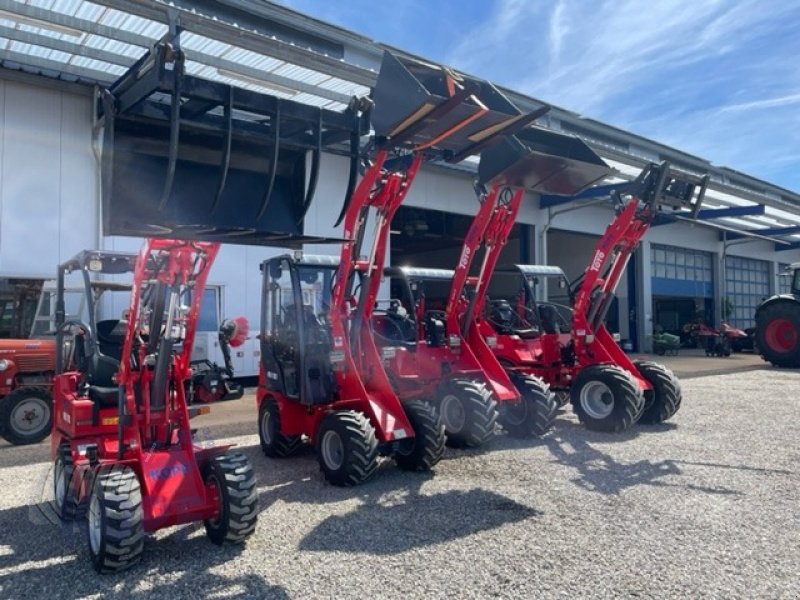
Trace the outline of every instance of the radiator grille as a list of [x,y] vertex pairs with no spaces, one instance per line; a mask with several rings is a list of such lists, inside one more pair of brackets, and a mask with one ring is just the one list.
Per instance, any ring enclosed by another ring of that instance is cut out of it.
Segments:
[[20,372],[24,373],[54,371],[55,367],[54,361],[54,356],[48,355],[18,355],[13,358]]

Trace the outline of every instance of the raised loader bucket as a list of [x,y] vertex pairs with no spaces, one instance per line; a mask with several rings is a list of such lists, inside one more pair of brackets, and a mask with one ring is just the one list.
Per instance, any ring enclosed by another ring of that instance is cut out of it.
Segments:
[[482,152],[478,171],[480,183],[488,186],[503,185],[523,188],[543,194],[573,195],[609,175],[613,171],[590,147],[577,137],[556,132],[537,127],[527,127],[513,136],[507,137]]
[[355,183],[360,136],[368,130],[367,117],[360,112],[358,101],[342,111],[328,110],[186,74],[177,36],[164,39],[104,93],[98,109],[104,120],[103,173],[103,225],[105,234],[190,239],[248,244],[292,245],[323,239],[304,235],[304,218],[316,188],[321,153],[324,149],[351,157],[351,190]]
[[385,52],[383,58],[379,75],[373,91],[374,108],[370,117],[380,146],[418,150],[439,150],[445,160],[456,162],[478,151],[501,136],[512,134],[545,113],[550,107],[544,107],[529,114],[524,114],[490,83],[457,73],[443,67]]

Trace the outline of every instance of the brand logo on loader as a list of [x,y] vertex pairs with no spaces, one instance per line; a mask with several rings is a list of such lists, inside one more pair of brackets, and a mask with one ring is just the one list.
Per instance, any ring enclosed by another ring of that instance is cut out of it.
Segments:
[[599,271],[601,266],[602,262],[606,255],[604,252],[598,250],[593,260],[590,270],[595,271]]
[[174,465],[169,467],[165,467],[160,469],[150,469],[149,474],[150,478],[156,480],[167,480],[177,475],[188,474],[188,467],[185,465]]
[[459,262],[459,268],[466,269],[468,263],[471,252],[471,249],[468,247],[464,247]]

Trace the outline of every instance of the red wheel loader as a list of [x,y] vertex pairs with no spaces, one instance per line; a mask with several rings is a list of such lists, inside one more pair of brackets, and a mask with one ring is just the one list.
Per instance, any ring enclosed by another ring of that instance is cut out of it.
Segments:
[[[377,323],[388,373],[398,389],[436,398],[451,441],[455,445],[471,446],[481,443],[494,428],[494,420],[478,400],[483,395],[498,406],[499,422],[510,435],[521,437],[544,434],[550,427],[556,410],[547,385],[539,378],[519,372],[506,372],[479,331],[489,280],[517,217],[526,189],[549,193],[572,194],[607,175],[609,169],[591,150],[576,138],[530,126],[516,133],[528,140],[526,154],[508,159],[509,137],[483,149],[479,170],[479,208],[466,235],[455,270],[395,268],[387,270],[387,275],[395,279],[398,292],[382,320]],[[431,288],[437,288],[445,300],[440,311],[428,305]]]
[[[262,370],[259,392],[259,429],[263,451],[269,456],[288,456],[305,436],[315,445],[325,479],[336,485],[355,485],[367,479],[374,472],[379,454],[392,456],[401,469],[428,470],[442,457],[444,432],[429,395],[393,387],[373,335],[372,318],[382,276],[391,219],[405,197],[424,160],[460,161],[502,136],[523,127],[538,115],[523,115],[490,84],[408,59],[399,59],[386,52],[373,94],[374,158],[369,159],[362,179],[340,214],[346,240],[339,258],[283,256],[263,263]],[[493,401],[480,389],[476,401],[488,415],[493,428]],[[362,253],[369,215],[374,214],[375,230],[369,249]]]
[[[213,243],[149,240],[134,263],[128,255],[88,251],[63,264],[59,269],[56,316],[57,332],[54,422],[51,447],[54,464],[54,506],[63,519],[76,519],[88,511],[89,552],[94,568],[103,573],[127,568],[140,559],[145,533],[177,524],[203,520],[213,543],[243,541],[255,528],[257,509],[254,474],[244,454],[226,452],[227,447],[200,449],[194,445],[189,419],[197,410],[189,410],[184,390],[190,374],[189,357],[206,279],[220,245]],[[88,286],[90,274],[116,274],[134,271],[134,280],[127,320],[96,320],[90,306],[90,322],[66,320],[63,295],[65,275],[79,272]],[[66,343],[70,333],[74,335],[72,344]]]
[[681,403],[681,387],[672,372],[659,364],[647,361],[632,362],[603,325],[616,288],[633,252],[650,227],[662,207],[689,208],[688,216],[696,216],[704,196],[708,178],[691,176],[673,171],[666,162],[647,166],[634,182],[603,187],[602,191],[616,199],[617,215],[598,243],[574,299],[571,322],[568,333],[563,330],[564,316],[555,306],[537,303],[532,285],[537,270],[548,267],[522,266],[517,269],[519,279],[518,298],[502,326],[496,305],[490,308],[496,312],[480,322],[483,337],[491,341],[495,354],[511,372],[520,372],[543,378],[559,396],[569,391],[574,411],[585,426],[598,431],[621,432],[636,423],[660,423],[674,415]]
[[[98,111],[104,131],[102,166],[103,234],[147,237],[147,242],[133,264],[113,253],[89,251],[64,264],[59,272],[58,332],[52,453],[55,469],[55,506],[62,519],[75,519],[88,512],[89,553],[96,569],[102,573],[128,568],[141,556],[145,533],[180,523],[203,521],[208,535],[215,544],[242,542],[256,528],[257,500],[253,470],[244,454],[228,452],[225,446],[201,448],[194,443],[189,417],[208,411],[207,406],[189,407],[184,389],[191,375],[190,357],[206,281],[221,242],[287,246],[329,239],[304,235],[304,218],[315,190],[323,147],[330,145],[342,154],[355,147],[367,124],[355,106],[336,112],[186,75],[179,28],[173,23],[168,34],[101,95]],[[101,321],[77,322],[66,318],[63,295],[65,273],[80,272],[87,283],[91,273],[121,273],[133,270],[134,280],[126,322]],[[76,338],[71,348],[63,341],[71,331]]]

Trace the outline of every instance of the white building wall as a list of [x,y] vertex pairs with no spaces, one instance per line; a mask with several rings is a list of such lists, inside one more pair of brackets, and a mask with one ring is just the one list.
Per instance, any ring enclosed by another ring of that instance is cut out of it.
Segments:
[[97,245],[98,172],[92,149],[92,118],[90,97],[14,81],[0,80],[0,277],[18,276],[52,278],[58,264],[82,249]]

